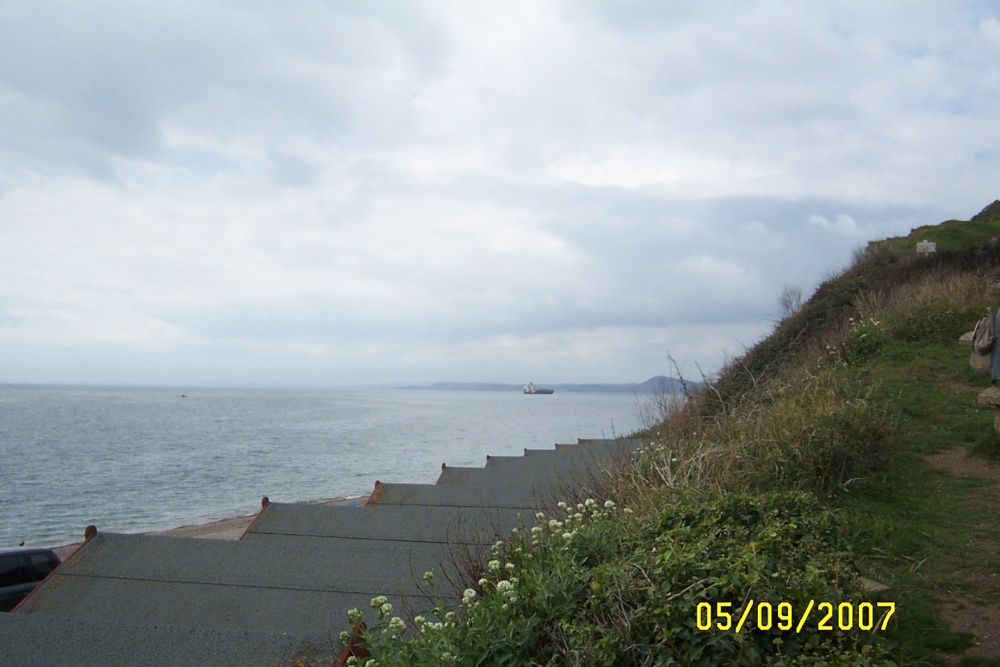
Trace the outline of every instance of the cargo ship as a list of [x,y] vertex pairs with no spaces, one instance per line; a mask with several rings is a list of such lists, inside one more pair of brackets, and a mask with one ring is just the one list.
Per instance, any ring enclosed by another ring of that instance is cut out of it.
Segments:
[[524,386],[523,392],[524,394],[539,395],[544,395],[553,394],[554,390],[550,389],[540,388],[536,388],[532,382],[530,382]]

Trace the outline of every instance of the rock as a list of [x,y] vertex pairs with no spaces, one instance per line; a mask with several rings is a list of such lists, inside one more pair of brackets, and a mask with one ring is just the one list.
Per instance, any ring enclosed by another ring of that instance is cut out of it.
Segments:
[[1000,388],[995,386],[991,386],[980,393],[978,397],[978,404],[988,406],[994,406],[995,410],[994,430],[1000,435]]
[[1000,387],[992,386],[980,392],[978,399],[979,405],[1000,406]]
[[880,582],[863,577],[861,577],[860,581],[862,589],[867,592],[882,592],[890,590],[890,587]]
[[970,367],[974,370],[988,373],[992,373],[992,364],[991,355],[979,355],[974,348],[970,355]]

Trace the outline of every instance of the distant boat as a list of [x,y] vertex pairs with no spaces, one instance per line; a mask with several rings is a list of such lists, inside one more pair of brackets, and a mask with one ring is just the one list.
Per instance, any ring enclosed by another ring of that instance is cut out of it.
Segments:
[[532,382],[530,382],[524,386],[523,391],[524,394],[539,395],[544,395],[553,394],[554,390],[550,389],[540,388],[536,388]]

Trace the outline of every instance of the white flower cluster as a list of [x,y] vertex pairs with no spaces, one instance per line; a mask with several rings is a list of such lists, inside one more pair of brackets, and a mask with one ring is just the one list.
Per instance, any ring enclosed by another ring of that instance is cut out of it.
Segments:
[[[385,624],[389,631],[394,634],[398,634],[404,632],[406,628],[405,622],[399,616],[392,616],[393,606],[384,595],[379,595],[371,599],[370,606],[377,610],[377,614],[380,621]],[[348,619],[353,625],[362,620],[362,614],[357,608],[352,608],[348,613]],[[346,644],[349,639],[349,633],[345,632],[340,633],[341,640]]]
[[437,622],[427,621],[425,617],[421,615],[414,616],[414,622],[418,630],[422,633],[437,631],[441,631],[446,627],[453,624],[456,616],[453,612],[448,612],[445,617],[445,622]]
[[[606,500],[602,508],[595,499],[590,498],[574,506],[564,502],[558,502],[557,507],[565,512],[567,517],[563,520],[550,519],[542,512],[536,513],[536,519],[540,524],[532,528],[532,542],[536,543],[547,534],[552,534],[561,537],[564,542],[568,543],[572,541],[576,534],[577,529],[588,519],[593,520],[601,517],[605,514],[612,513],[617,510],[617,506],[612,500]],[[625,508],[621,511],[625,514],[632,514],[631,509]]]
[[[362,664],[359,658],[355,656],[350,656],[346,662],[347,667],[362,667]],[[363,667],[380,667],[380,663],[373,659],[369,659],[363,663]]]
[[[490,597],[490,588],[492,587],[502,602],[501,608],[506,611],[510,604],[517,602],[518,598],[515,589],[518,579],[510,575],[516,568],[513,562],[502,563],[498,557],[487,562],[487,575],[479,579],[477,583],[485,598]],[[463,597],[463,603],[468,598],[472,600],[476,592],[469,589]],[[507,575],[507,579],[498,579],[495,584],[490,581],[494,572],[497,577]],[[499,555],[503,543],[497,543],[493,549],[495,555]]]
[[518,598],[515,588],[516,579],[512,579],[499,580],[496,585],[497,592],[505,601],[502,607],[505,611],[508,607],[508,603],[513,603],[517,602]]

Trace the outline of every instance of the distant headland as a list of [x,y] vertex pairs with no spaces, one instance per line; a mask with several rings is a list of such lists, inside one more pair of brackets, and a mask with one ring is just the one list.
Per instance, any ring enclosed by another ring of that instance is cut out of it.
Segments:
[[[647,394],[665,393],[666,394],[683,392],[685,384],[688,388],[700,388],[703,383],[664,376],[656,376],[640,383],[611,384],[603,383],[571,384],[557,384],[545,383],[544,387],[553,389],[557,392],[624,393]],[[410,390],[490,391],[511,391],[522,392],[524,384],[515,384],[476,382],[437,382],[423,385],[408,385],[400,388]]]

